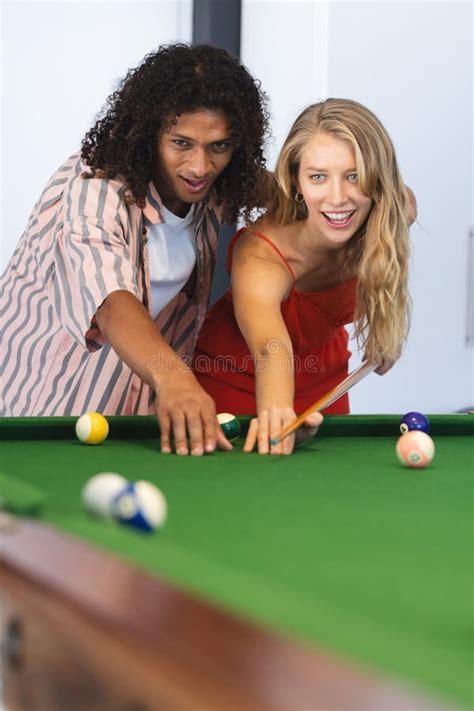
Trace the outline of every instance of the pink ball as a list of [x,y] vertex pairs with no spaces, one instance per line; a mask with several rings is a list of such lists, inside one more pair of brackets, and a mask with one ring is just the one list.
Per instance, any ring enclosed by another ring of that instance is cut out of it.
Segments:
[[433,441],[429,435],[421,431],[413,430],[402,435],[399,439],[396,446],[396,451],[399,461],[409,467],[414,468],[422,468],[428,465],[433,458],[435,451],[435,447]]

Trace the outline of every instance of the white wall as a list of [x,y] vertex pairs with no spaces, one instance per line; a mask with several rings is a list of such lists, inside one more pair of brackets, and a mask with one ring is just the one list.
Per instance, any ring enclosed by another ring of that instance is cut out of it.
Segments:
[[4,268],[27,221],[28,216],[46,181],[63,160],[79,149],[81,140],[116,83],[149,52],[164,43],[175,41],[190,41],[192,29],[192,0],[156,0],[152,2],[105,2],[98,0],[91,2],[24,2],[17,0],[1,3],[2,23],[2,156],[0,273]]
[[268,167],[273,168],[275,159],[292,123],[300,111],[309,104],[327,96],[327,53],[329,4],[327,0],[316,2],[305,0],[242,0],[242,25],[241,60],[261,83],[270,100],[273,140],[267,147]]
[[[467,234],[472,215],[472,5],[467,2],[362,2],[279,0],[244,0],[242,60],[257,74],[270,96],[276,140],[270,153],[272,160],[295,116],[304,106],[327,96],[351,97],[367,105],[382,119],[394,140],[404,179],[416,192],[419,209],[419,223],[412,228],[413,254],[411,289],[414,302],[413,323],[406,353],[393,370],[383,377],[372,375],[352,391],[351,399],[353,412],[402,412],[414,409],[430,412],[449,412],[474,404],[474,348],[465,344],[465,330],[467,299]],[[354,356],[351,364],[354,368],[359,359]]]
[[[415,308],[409,345],[401,362],[385,377],[371,376],[352,392],[354,412],[397,412],[415,408],[428,412],[451,411],[474,403],[474,348],[465,345],[467,230],[472,220],[472,5],[467,2],[341,2],[337,0],[243,0],[242,58],[270,95],[275,141],[268,150],[270,167],[293,119],[304,106],[329,95],[349,96],[364,102],[382,118],[395,141],[405,181],[415,189],[419,205],[419,224],[412,229],[414,248],[412,287]],[[74,151],[116,82],[147,53],[166,41],[191,40],[192,0],[156,0],[152,2],[73,2],[24,2],[18,0],[1,3],[2,35],[2,157],[0,271],[4,268],[45,181],[66,156]]]
[[473,362],[474,350],[465,343],[467,296],[467,249],[472,207],[472,5],[464,2],[336,2],[331,4],[329,25],[328,94],[357,99],[373,110],[383,121],[394,141],[405,182],[414,188],[418,202],[418,224],[411,229],[413,248],[411,291],[414,305],[412,327],[406,352],[395,368],[383,378],[373,376],[364,386],[353,391],[352,404],[354,411],[394,412],[420,409],[429,412],[452,411],[474,404]]

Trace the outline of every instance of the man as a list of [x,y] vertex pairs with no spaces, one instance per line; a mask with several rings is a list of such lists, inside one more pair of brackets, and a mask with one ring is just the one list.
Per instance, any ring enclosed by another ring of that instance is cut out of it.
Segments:
[[81,152],[68,159],[51,178],[31,215],[28,225],[0,282],[2,372],[0,414],[10,416],[49,415],[76,415],[95,410],[108,414],[146,414],[155,411],[160,423],[162,452],[172,451],[171,434],[178,454],[190,453],[197,455],[230,446],[217,425],[214,402],[198,384],[188,365],[207,308],[220,223],[234,221],[241,210],[248,218],[265,172],[262,146],[268,124],[264,96],[247,70],[223,50],[203,46],[169,45],[147,56],[140,66],[130,71],[119,89],[109,97],[104,113],[84,138]]

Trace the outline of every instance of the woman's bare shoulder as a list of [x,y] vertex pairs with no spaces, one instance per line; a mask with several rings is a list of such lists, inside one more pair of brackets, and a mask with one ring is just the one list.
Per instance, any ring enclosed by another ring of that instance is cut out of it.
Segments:
[[270,222],[263,218],[257,222],[246,227],[239,239],[237,245],[239,252],[267,258],[273,261],[280,261],[277,256],[274,249],[269,242],[281,251],[285,251],[285,243],[292,226],[281,226]]

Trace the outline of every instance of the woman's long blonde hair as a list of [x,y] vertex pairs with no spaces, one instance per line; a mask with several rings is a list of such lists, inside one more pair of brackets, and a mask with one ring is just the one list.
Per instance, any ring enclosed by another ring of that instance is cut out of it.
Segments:
[[360,187],[363,193],[372,199],[373,205],[367,221],[348,243],[346,267],[349,274],[357,274],[357,292],[354,319],[356,340],[370,362],[379,362],[383,357],[396,360],[399,356],[409,329],[411,300],[408,292],[409,240],[407,219],[409,206],[407,193],[398,168],[393,145],[384,127],[373,113],[355,101],[343,99],[328,99],[305,109],[295,121],[279,155],[274,173],[275,187],[265,218],[283,225],[306,219],[308,214],[305,204],[295,202],[296,187],[302,151],[309,140],[319,133],[330,134],[336,138],[349,141],[354,149]]

